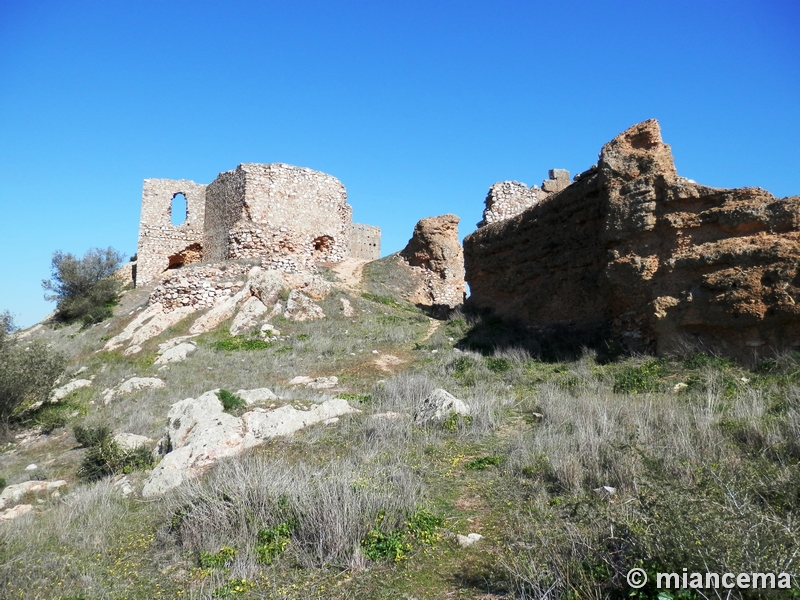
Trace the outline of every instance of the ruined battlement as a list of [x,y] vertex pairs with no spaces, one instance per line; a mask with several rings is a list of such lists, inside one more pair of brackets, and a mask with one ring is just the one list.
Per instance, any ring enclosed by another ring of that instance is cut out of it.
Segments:
[[[352,223],[352,207],[346,202],[346,190],[338,179],[322,172],[280,163],[270,164],[249,163],[222,173],[208,186],[185,180],[150,179],[144,180],[138,249],[137,284],[151,281],[169,269],[207,260],[220,261],[244,258],[261,258],[264,265],[286,272],[304,271],[321,262],[338,262],[349,256],[372,261],[380,257],[380,228]],[[181,193],[186,199],[186,220],[178,226],[171,221],[174,200]]]

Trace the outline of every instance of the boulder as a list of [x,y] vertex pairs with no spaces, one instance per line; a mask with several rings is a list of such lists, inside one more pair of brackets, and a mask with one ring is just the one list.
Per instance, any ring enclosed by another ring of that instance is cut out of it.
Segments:
[[441,422],[447,420],[453,413],[464,416],[469,416],[471,412],[470,406],[464,401],[453,396],[445,390],[440,388],[433,391],[422,401],[414,416],[414,423],[421,425],[431,422]]
[[196,344],[193,342],[182,342],[164,351],[153,363],[160,365],[185,361],[188,355],[196,350]]
[[287,286],[283,276],[279,271],[272,269],[263,269],[259,267],[255,267],[250,271],[247,285],[252,295],[259,299],[263,305],[268,307],[274,305],[277,301],[281,293]]
[[288,319],[299,322],[320,319],[326,317],[321,307],[303,293],[293,289],[289,296],[286,307],[285,315]]
[[148,446],[154,443],[154,440],[145,436],[124,432],[116,434],[113,438],[113,440],[122,450],[133,450],[139,447]]
[[269,311],[268,307],[256,296],[252,296],[245,301],[234,318],[229,331],[231,335],[238,335],[254,329],[258,325],[259,319]]
[[12,520],[29,513],[33,511],[33,506],[29,504],[20,504],[5,510],[0,516],[0,521],[7,521]]
[[92,385],[92,381],[87,379],[76,379],[54,390],[50,397],[50,402],[56,402],[61,400],[73,392],[84,387],[88,387]]
[[[165,438],[159,442],[159,448],[170,449],[151,473],[142,491],[142,496],[149,497],[159,495],[189,479],[200,475],[219,459],[237,454],[276,436],[288,435],[312,424],[326,421],[351,412],[358,412],[343,399],[328,400],[305,411],[285,405],[276,409],[256,408],[245,413],[239,418],[224,412],[223,407],[216,394],[218,390],[212,390],[195,399],[189,398],[173,404],[168,414]],[[239,390],[238,395],[247,396],[248,390]],[[263,396],[263,390],[249,390]]]
[[278,398],[269,388],[259,388],[258,389],[246,390],[238,390],[235,394],[243,399],[248,405],[268,401],[277,400]]
[[0,510],[4,509],[7,505],[18,501],[26,494],[31,493],[52,492],[68,484],[65,480],[45,481],[35,480],[7,486],[0,494]]

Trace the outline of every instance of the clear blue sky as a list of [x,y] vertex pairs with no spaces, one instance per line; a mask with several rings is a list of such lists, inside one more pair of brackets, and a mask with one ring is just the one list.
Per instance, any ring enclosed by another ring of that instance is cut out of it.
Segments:
[[346,185],[355,220],[383,228],[383,255],[403,248],[419,218],[451,212],[461,216],[461,236],[475,230],[489,185],[507,178],[538,185],[552,166],[580,172],[594,163],[601,145],[635,122],[657,117],[681,174],[708,185],[724,187],[759,186],[781,197],[800,193],[800,4],[796,0],[628,2],[567,1],[403,2],[89,1],[0,0],[0,310],[11,309],[20,325],[32,325],[53,308],[42,299],[41,279],[48,277],[53,250],[83,254],[88,248],[113,246],[129,255],[136,250],[142,180],[153,176],[207,182],[242,162],[284,162],[332,173]]

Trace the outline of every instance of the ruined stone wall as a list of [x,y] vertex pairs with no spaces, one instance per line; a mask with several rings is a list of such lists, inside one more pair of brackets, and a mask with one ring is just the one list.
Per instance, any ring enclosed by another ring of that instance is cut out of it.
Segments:
[[717,189],[699,185],[677,175],[669,146],[662,142],[658,122],[650,120],[630,128],[603,147],[597,167],[582,174],[576,182],[512,219],[483,227],[465,239],[466,278],[471,288],[471,304],[538,329],[564,325],[576,331],[607,331],[625,342],[630,349],[668,354],[692,347],[717,351],[750,362],[778,351],[800,347],[800,196],[778,199],[760,188]]
[[248,263],[212,263],[201,265],[195,265],[189,268],[171,271],[164,275],[149,297],[149,304],[160,303],[166,313],[184,307],[191,307],[198,309],[209,308],[240,290],[244,286],[248,271],[254,266]]
[[[203,261],[220,261],[259,257],[266,268],[274,268],[288,274],[312,270],[317,263],[340,261],[351,253],[369,260],[380,258],[380,230],[376,227],[352,224],[352,207],[347,203],[345,187],[335,178],[319,171],[277,163],[273,164],[241,164],[234,170],[222,173],[208,186],[182,181],[147,179],[144,186],[139,258],[138,284],[150,281],[168,269]],[[187,199],[189,219],[179,227],[171,226],[169,211],[172,199],[176,193],[184,193]]]
[[[136,277],[137,283],[145,283],[154,279],[170,266],[170,256],[180,253],[193,244],[202,246],[205,214],[205,196],[206,186],[186,180],[146,179],[143,184],[142,206],[137,254],[137,262]],[[172,200],[178,194],[182,194],[186,197],[187,211],[186,221],[176,227],[171,221]]]
[[245,195],[246,177],[245,173],[241,168],[220,173],[214,181],[207,186],[206,195],[204,232],[205,230],[205,260],[218,261],[226,260],[230,257],[229,240],[229,233],[234,224],[242,219],[245,203]]
[[359,259],[371,261],[380,259],[380,255],[381,231],[379,227],[357,223],[353,223],[350,230],[349,241],[349,249],[348,256]]
[[517,215],[539,202],[541,190],[536,186],[529,188],[523,183],[515,181],[502,181],[494,184],[490,189],[485,200],[485,207],[482,221],[478,223],[476,227],[482,227],[486,225],[505,220]]

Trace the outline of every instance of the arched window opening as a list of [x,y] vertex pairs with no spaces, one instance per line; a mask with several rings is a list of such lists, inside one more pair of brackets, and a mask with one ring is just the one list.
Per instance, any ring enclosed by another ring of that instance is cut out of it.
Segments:
[[188,206],[186,198],[183,193],[177,193],[172,197],[170,209],[171,222],[173,226],[178,226],[183,224],[188,218]]

